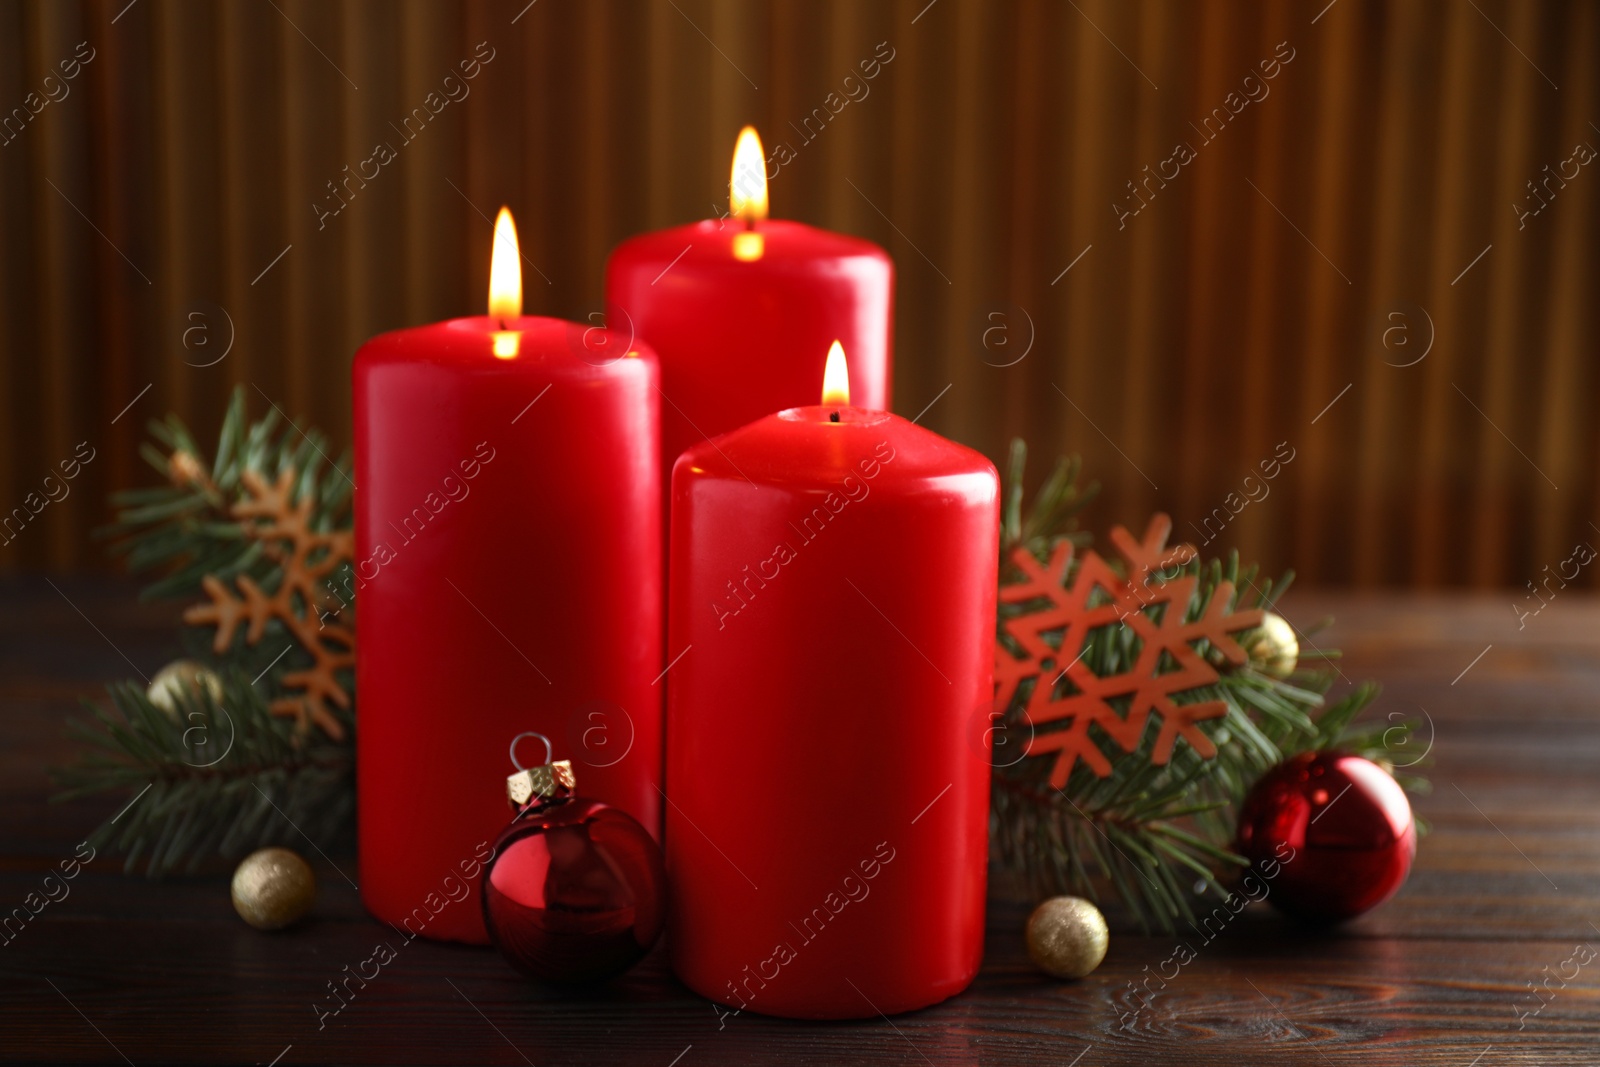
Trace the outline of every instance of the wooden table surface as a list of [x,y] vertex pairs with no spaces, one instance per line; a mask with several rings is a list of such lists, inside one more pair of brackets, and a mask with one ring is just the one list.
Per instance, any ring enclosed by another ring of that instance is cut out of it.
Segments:
[[[598,996],[554,993],[519,980],[491,950],[414,942],[323,1029],[313,1009],[329,981],[365,958],[388,931],[365,915],[353,886],[323,862],[315,919],[290,932],[264,936],[232,913],[225,872],[157,883],[122,875],[119,860],[98,858],[0,953],[0,1061],[11,1063],[438,1063],[703,1065],[788,1063],[1275,1064],[1600,1064],[1600,957],[1580,967],[1600,938],[1600,602],[1567,591],[1519,630],[1511,597],[1292,595],[1283,607],[1297,625],[1332,612],[1339,620],[1318,642],[1345,648],[1344,675],[1379,680],[1386,690],[1372,714],[1425,712],[1432,723],[1433,793],[1416,804],[1432,825],[1406,888],[1388,905],[1331,933],[1309,934],[1280,921],[1265,905],[1249,908],[1125,1028],[1129,982],[1171,955],[1178,938],[1115,930],[1106,963],[1080,983],[1052,982],[1027,964],[1020,933],[1028,901],[992,899],[984,969],[967,993],[920,1013],[848,1023],[801,1023],[741,1015],[720,1026],[712,1006],[673,981],[661,950]],[[103,581],[29,578],[0,585],[0,912],[10,912],[120,800],[52,805],[46,769],[71,757],[62,721],[107,681],[152,672],[175,653],[170,610],[136,606],[129,586]],[[353,874],[353,857],[331,857]]]

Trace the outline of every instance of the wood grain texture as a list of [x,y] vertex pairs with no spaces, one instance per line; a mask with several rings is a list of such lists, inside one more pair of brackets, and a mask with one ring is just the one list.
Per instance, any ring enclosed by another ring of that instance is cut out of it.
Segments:
[[[98,858],[0,953],[0,1063],[271,1063],[299,1063],[714,1064],[1318,1064],[1353,1065],[1592,1064],[1600,1041],[1600,960],[1537,1002],[1529,991],[1585,944],[1600,944],[1600,782],[1592,772],[1600,753],[1600,601],[1564,595],[1520,628],[1504,597],[1293,595],[1283,608],[1302,626],[1331,613],[1338,621],[1312,640],[1346,650],[1340,668],[1351,681],[1378,679],[1386,691],[1369,716],[1428,714],[1434,791],[1416,806],[1432,824],[1409,882],[1391,903],[1333,932],[1307,932],[1254,905],[1217,932],[1145,937],[1115,921],[1110,955],[1099,970],[1078,984],[1049,981],[1028,965],[1019,934],[1030,902],[995,877],[983,970],[971,990],[937,1007],[888,1020],[813,1025],[746,1015],[725,1019],[671,978],[663,948],[602,992],[554,993],[520,981],[491,950],[413,942],[324,1027],[312,1005],[392,931],[368,918],[344,874],[357,875],[353,857],[337,850],[316,862],[321,893],[311,922],[286,934],[264,935],[245,927],[230,910],[226,867],[161,883],[122,876],[113,858]],[[153,671],[173,653],[171,610],[137,603],[125,584],[27,579],[0,583],[0,905],[15,907],[120,799],[51,805],[45,767],[70,757],[61,723],[105,681]],[[1163,987],[1153,980],[1181,942],[1197,956]],[[316,854],[286,826],[285,844]]]
[[[1280,440],[1297,449],[1296,464],[1212,542],[1327,584],[1520,586],[1600,523],[1600,420],[1594,419],[1598,180],[1587,166],[1523,227],[1513,206],[1580,141],[1600,146],[1600,10],[1585,0],[1270,0],[1264,4],[943,0],[491,0],[224,0],[0,0],[0,109],[20,104],[81,40],[98,52],[76,81],[0,152],[0,514],[8,514],[80,440],[100,451],[73,491],[0,548],[0,570],[104,566],[87,533],[105,518],[105,492],[149,475],[135,457],[145,420],[174,409],[209,438],[231,385],[348,440],[350,356],[372,333],[481,309],[492,213],[508,203],[522,226],[529,310],[581,319],[600,308],[602,258],[625,235],[710,215],[722,201],[734,132],[747,121],[796,153],[773,181],[774,212],[880,241],[898,264],[895,407],[934,428],[1000,459],[1014,434],[1041,455],[1078,450],[1107,489],[1095,526],[1169,509],[1180,529],[1203,528]],[[495,49],[494,61],[410,143],[396,129],[480,41]],[[1199,129],[1281,43],[1296,56],[1214,139]],[[813,137],[802,125],[883,42],[896,58]],[[399,156],[322,223],[315,212],[381,140],[396,143]],[[220,345],[227,313],[235,344],[214,367],[183,344],[198,307]],[[1180,141],[1198,152],[1171,182],[1143,184]],[[997,314],[1021,361],[1002,368],[984,342]],[[1405,310],[1413,348],[1383,347],[1394,310]]]

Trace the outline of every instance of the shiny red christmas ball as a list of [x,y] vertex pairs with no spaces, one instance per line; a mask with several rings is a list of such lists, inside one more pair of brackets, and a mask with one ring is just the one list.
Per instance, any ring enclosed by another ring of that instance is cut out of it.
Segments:
[[666,876],[660,849],[645,829],[627,813],[594,800],[569,797],[525,807],[500,835],[484,876],[482,900],[488,934],[511,964],[530,977],[549,983],[574,984],[602,981],[621,973],[642,958],[658,940],[665,921]]
[[1240,811],[1237,846],[1266,886],[1266,898],[1282,912],[1310,921],[1333,922],[1357,916],[1390,898],[1406,880],[1416,851],[1416,829],[1407,796],[1389,773],[1365,758],[1336,752],[1312,752],[1293,757],[1263,776],[1248,795]]

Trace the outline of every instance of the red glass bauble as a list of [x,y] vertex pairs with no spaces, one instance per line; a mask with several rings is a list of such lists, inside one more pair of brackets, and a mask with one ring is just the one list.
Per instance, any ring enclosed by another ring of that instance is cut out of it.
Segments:
[[1406,880],[1416,851],[1416,829],[1407,796],[1389,773],[1363,757],[1333,752],[1312,752],[1293,757],[1266,774],[1249,793],[1239,815],[1238,848],[1267,886],[1267,898],[1283,912],[1307,920],[1329,922],[1355,917],[1390,898]]
[[511,964],[534,979],[559,984],[597,982],[616,976],[641,959],[658,939],[665,922],[665,871],[660,849],[645,829],[627,813],[596,801],[573,797],[525,807],[498,838],[483,880],[483,910],[490,937]]

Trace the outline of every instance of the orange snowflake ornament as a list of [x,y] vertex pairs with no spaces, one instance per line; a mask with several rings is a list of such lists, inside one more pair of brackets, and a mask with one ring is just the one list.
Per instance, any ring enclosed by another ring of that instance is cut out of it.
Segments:
[[[1004,621],[996,650],[996,717],[1010,712],[1025,682],[1035,682],[1022,707],[1022,720],[1030,730],[1025,755],[1056,754],[1050,783],[1061,789],[1080,758],[1099,777],[1109,776],[1112,768],[1101,741],[1128,753],[1138,750],[1152,713],[1158,714],[1161,726],[1150,754],[1153,765],[1166,765],[1180,736],[1203,758],[1213,758],[1217,749],[1197,724],[1227,714],[1224,701],[1175,703],[1175,695],[1215,683],[1221,676],[1195,645],[1204,641],[1234,667],[1246,663],[1247,653],[1230,635],[1260,626],[1264,613],[1260,608],[1230,612],[1235,593],[1231,582],[1219,582],[1197,618],[1186,622],[1200,579],[1177,571],[1197,555],[1192,545],[1165,546],[1173,525],[1164,513],[1153,516],[1140,542],[1120,526],[1112,530],[1111,541],[1126,565],[1124,577],[1093,551],[1085,552],[1073,573],[1074,546],[1068,541],[1057,545],[1048,564],[1041,564],[1025,546],[1011,556],[1025,580],[1000,588],[1001,603],[1040,607]],[[1126,670],[1100,677],[1082,661],[1090,633],[1105,627],[1126,627]]]
[[273,714],[296,719],[301,735],[314,724],[333,740],[343,740],[346,730],[332,708],[347,709],[351,699],[336,672],[354,665],[354,634],[351,626],[325,621],[321,610],[341,604],[321,586],[321,581],[352,557],[353,539],[350,531],[316,531],[311,526],[312,496],[304,493],[298,502],[293,500],[294,470],[284,469],[273,486],[249,470],[240,479],[249,496],[230,508],[248,536],[260,542],[264,554],[282,564],[282,576],[275,591],[268,595],[248,574],[234,578],[238,596],[216,575],[205,575],[201,585],[211,601],[185,609],[184,622],[217,626],[213,649],[220,655],[231,646],[239,625],[246,624],[245,641],[252,646],[260,641],[269,621],[277,618],[314,661],[309,669],[285,672],[280,680],[286,688],[300,690],[302,695],[279,698],[269,705]]

